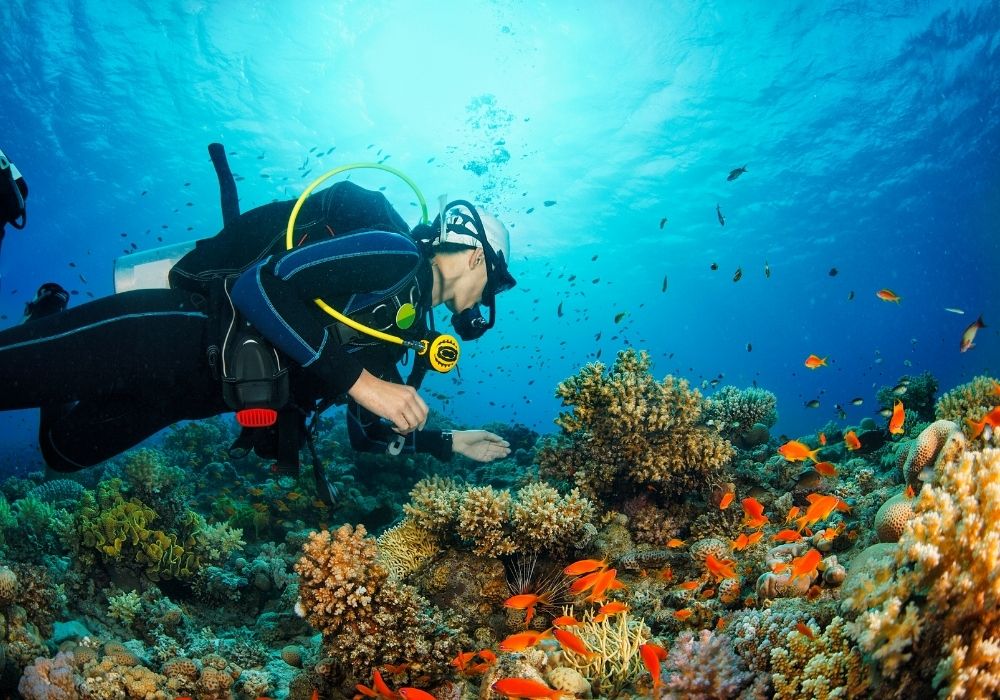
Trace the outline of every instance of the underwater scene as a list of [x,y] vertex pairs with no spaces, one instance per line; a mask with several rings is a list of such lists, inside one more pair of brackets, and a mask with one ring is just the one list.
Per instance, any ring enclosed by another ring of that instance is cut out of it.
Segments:
[[0,245],[0,700],[352,700],[985,698],[1000,697],[1000,17],[998,2],[616,2],[217,0],[10,0],[0,6]]

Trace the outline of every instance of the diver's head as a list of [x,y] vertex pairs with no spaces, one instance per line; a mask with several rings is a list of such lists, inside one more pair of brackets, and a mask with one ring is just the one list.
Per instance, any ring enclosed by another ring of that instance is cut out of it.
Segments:
[[[510,250],[510,236],[505,226],[493,215],[463,200],[457,200],[443,207],[441,214],[430,227],[435,237],[433,244],[434,260],[441,274],[441,285],[436,290],[436,302],[444,302],[453,313],[452,324],[464,341],[478,338],[495,323],[495,299],[497,294],[513,287],[516,283],[508,269]],[[489,309],[489,317],[485,318],[478,307],[481,303]]]

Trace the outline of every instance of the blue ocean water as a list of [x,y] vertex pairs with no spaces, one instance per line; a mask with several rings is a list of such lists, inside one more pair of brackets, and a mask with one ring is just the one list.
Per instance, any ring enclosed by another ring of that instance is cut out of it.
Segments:
[[[1000,30],[997,2],[688,3],[348,2],[34,2],[15,0],[0,5],[1,146],[30,183],[28,228],[8,232],[0,257],[0,324],[14,324],[41,281],[54,280],[74,291],[73,305],[112,293],[112,262],[119,255],[215,234],[221,226],[218,190],[205,145],[223,142],[238,181],[242,209],[295,196],[328,168],[359,161],[384,161],[413,177],[432,205],[441,193],[484,202],[511,226],[517,288],[498,299],[499,325],[480,341],[464,344],[459,376],[430,377],[423,392],[431,406],[468,425],[516,421],[547,432],[560,408],[553,387],[598,356],[609,363],[628,345],[650,351],[656,374],[745,387],[754,382],[778,395],[778,432],[793,435],[815,432],[843,406],[849,423],[874,413],[876,388],[928,370],[947,389],[1000,366],[1000,315],[995,288],[1000,268]],[[355,173],[353,181],[384,190],[411,225],[419,220],[414,195],[386,174]],[[0,414],[0,432],[8,449],[32,452],[34,414]],[[970,352],[958,353],[961,332],[981,314],[986,325]],[[828,366],[811,372],[802,362],[811,353],[828,358]],[[874,296],[883,287],[903,297],[897,306]],[[746,174],[727,182],[730,170],[746,165]]]

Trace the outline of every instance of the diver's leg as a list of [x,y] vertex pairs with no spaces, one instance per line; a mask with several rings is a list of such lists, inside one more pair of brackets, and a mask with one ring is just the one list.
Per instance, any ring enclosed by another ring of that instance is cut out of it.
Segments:
[[0,332],[0,410],[59,405],[68,402],[134,393],[137,384],[147,387],[173,387],[182,377],[197,376],[209,381],[211,375],[204,350],[208,325],[206,315],[192,304],[187,294],[170,290],[140,290],[107,297],[8,329]]
[[210,387],[189,385],[191,392],[177,391],[184,388],[185,382],[167,395],[155,396],[118,396],[79,401],[63,412],[44,414],[39,427],[39,443],[42,454],[48,466],[59,472],[71,472],[92,466],[123,452],[165,428],[181,420],[206,417],[220,412],[221,394],[214,384]]

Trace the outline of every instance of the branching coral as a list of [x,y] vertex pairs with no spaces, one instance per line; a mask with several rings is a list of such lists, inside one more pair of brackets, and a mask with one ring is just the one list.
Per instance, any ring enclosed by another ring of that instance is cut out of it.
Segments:
[[563,496],[552,486],[543,482],[530,484],[520,489],[513,497],[507,489],[495,489],[491,486],[460,486],[454,482],[433,477],[417,483],[411,493],[411,503],[403,507],[414,526],[435,534],[443,540],[459,538],[472,545],[474,553],[484,556],[503,556],[515,553],[534,553],[544,550],[562,550],[581,544],[594,516],[594,508],[588,499],[581,497],[576,489]]
[[895,680],[898,696],[927,697],[934,688],[941,697],[991,697],[1000,692],[1000,649],[995,642],[1000,635],[1000,581],[995,574],[1000,566],[1000,450],[988,449],[981,452],[967,452],[938,469],[935,485],[923,487],[914,504],[916,516],[908,523],[894,553],[895,569],[869,585],[855,585],[844,606],[859,615],[848,629],[863,650],[871,654],[885,675]]
[[384,531],[377,539],[378,560],[393,578],[400,580],[419,569],[443,551],[434,532],[420,526],[410,518],[405,518],[400,523]]
[[711,398],[707,399],[702,417],[707,424],[716,426],[724,436],[730,439],[742,439],[749,434],[756,424],[760,424],[766,429],[774,426],[778,418],[776,407],[776,396],[771,392],[760,388],[752,387],[741,390],[731,386],[725,386],[718,390]]
[[771,651],[772,679],[776,700],[798,700],[802,698],[814,698],[818,700],[865,697],[871,685],[871,671],[865,664],[859,651],[852,644],[845,631],[845,624],[842,618],[836,617],[819,636],[813,627],[809,627],[814,635],[812,639],[798,631],[787,634],[785,645]]
[[945,393],[936,403],[934,413],[937,418],[952,421],[969,433],[967,420],[979,421],[993,408],[1000,405],[1000,383],[991,377],[982,375]]
[[367,536],[364,527],[344,525],[333,533],[327,530],[312,533],[295,568],[300,577],[297,611],[322,633],[328,654],[339,659],[350,668],[356,680],[370,680],[372,670],[381,664],[409,662],[408,672],[416,679],[426,676],[421,682],[428,683],[448,675],[450,661],[459,650],[453,631],[433,619],[425,609],[429,607],[413,588],[392,582],[385,568],[377,562],[377,544]]
[[734,653],[728,637],[724,635],[716,635],[710,630],[701,630],[697,636],[687,630],[679,636],[670,650],[665,664],[668,674],[665,680],[665,693],[660,697],[670,700],[724,700],[735,697],[753,680],[753,674],[747,672],[742,660]]
[[629,349],[619,353],[613,366],[606,375],[602,363],[587,364],[577,375],[559,383],[556,393],[573,411],[561,413],[555,421],[564,431],[558,438],[547,440],[538,452],[537,459],[542,473],[569,479],[587,496],[618,495],[629,485],[633,491],[650,484],[665,495],[677,495],[702,487],[708,475],[721,469],[733,456],[733,447],[716,432],[700,423],[704,402],[698,391],[689,389],[686,381],[669,376],[658,383],[650,373],[651,362],[647,353]]

